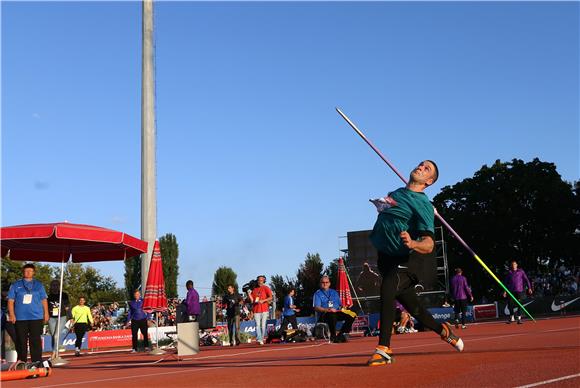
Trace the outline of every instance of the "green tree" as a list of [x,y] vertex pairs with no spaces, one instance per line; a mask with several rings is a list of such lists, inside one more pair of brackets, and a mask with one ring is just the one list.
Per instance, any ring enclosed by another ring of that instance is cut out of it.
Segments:
[[296,288],[296,280],[288,278],[284,279],[284,277],[280,275],[272,275],[270,282],[270,287],[276,296],[276,304],[277,310],[282,310],[284,305],[284,299],[287,294],[291,288]]
[[307,253],[304,263],[301,264],[297,272],[296,281],[297,295],[295,299],[297,304],[305,315],[312,313],[312,298],[314,294],[319,288],[319,283],[323,270],[324,266],[318,253],[313,254]]
[[[22,266],[28,262],[10,260],[8,256],[1,260],[1,277],[0,281],[3,287],[7,288],[14,282],[22,278]],[[33,262],[36,268],[35,273],[35,278],[43,283],[43,284],[47,292],[53,275],[54,268],[51,265]]]
[[227,286],[230,284],[234,285],[235,292],[237,293],[238,291],[237,275],[231,267],[222,266],[217,269],[214,275],[214,278],[212,286],[212,295],[217,296],[225,294],[227,290]]
[[168,298],[174,298],[178,297],[177,281],[179,270],[178,262],[179,250],[176,238],[173,234],[169,233],[159,238],[159,240],[162,258],[166,294]]
[[333,287],[337,287],[338,283],[338,259],[333,259],[326,268],[325,272],[329,277],[331,281],[331,283]]
[[141,283],[141,256],[135,256],[125,260],[125,272],[124,279],[126,295],[126,298],[130,300],[133,298],[133,293],[136,289],[140,289]]
[[63,290],[69,294],[71,304],[75,305],[81,295],[87,299],[87,304],[91,305],[100,302],[104,302],[120,301],[125,299],[125,293],[123,289],[118,289],[114,280],[110,277],[102,275],[100,271],[91,266],[87,266],[77,263],[69,263],[65,266]]
[[[515,158],[510,162],[497,161],[490,167],[485,165],[471,177],[451,186],[445,186],[434,199],[435,206],[442,215],[494,271],[502,280],[507,262],[512,259],[518,260],[524,269],[532,270],[537,268],[540,262],[562,259],[571,263],[580,260],[579,234],[575,232],[580,224],[580,210],[578,202],[578,182],[574,187],[562,179],[553,163],[543,162],[537,159],[527,163]],[[473,275],[471,282],[476,294],[496,297],[499,290],[492,278],[482,275],[483,271],[471,256],[454,238],[448,241],[450,268],[461,266],[468,276]]]
[[[76,303],[81,295],[86,297],[88,303],[120,301],[125,299],[125,295],[124,290],[117,288],[116,282],[110,277],[104,276],[96,268],[89,266],[84,266],[78,263],[67,263],[64,268],[63,281],[63,291],[67,292],[73,305]],[[58,265],[52,266],[47,264],[33,263],[36,267],[35,278],[43,283],[46,291],[48,292],[50,283],[53,279],[60,280],[61,267]],[[2,276],[1,281],[3,286],[8,285],[17,280],[21,279],[22,275],[21,269],[24,263],[4,258],[2,261]]]

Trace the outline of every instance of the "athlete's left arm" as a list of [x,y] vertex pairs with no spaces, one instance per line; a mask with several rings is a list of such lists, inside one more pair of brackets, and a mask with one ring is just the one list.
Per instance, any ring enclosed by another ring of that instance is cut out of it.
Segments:
[[434,241],[432,237],[428,235],[422,236],[417,239],[418,240],[413,240],[407,231],[400,232],[400,234],[403,244],[407,246],[408,248],[413,250],[421,254],[428,254],[432,252],[434,248]]

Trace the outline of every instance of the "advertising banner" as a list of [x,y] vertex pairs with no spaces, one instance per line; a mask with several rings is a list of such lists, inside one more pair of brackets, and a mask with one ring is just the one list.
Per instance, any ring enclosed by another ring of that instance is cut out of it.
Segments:
[[[449,322],[453,320],[455,316],[454,315],[454,311],[452,307],[442,307],[440,308],[431,308],[427,309],[432,315],[435,320],[440,323],[445,322]],[[466,319],[467,321],[472,322],[473,320],[473,306],[468,306],[467,310]]]
[[90,332],[88,338],[88,346],[90,349],[112,347],[131,347],[132,343],[132,337],[130,329],[126,329],[122,330],[111,330],[95,332]]
[[[559,315],[565,315],[570,312],[580,312],[580,295],[576,294],[577,295],[550,297],[552,296],[536,297],[532,296],[522,300],[521,303],[532,316]],[[507,299],[503,299],[499,304],[500,316],[506,317],[510,315]]]
[[[75,348],[76,335],[73,333],[68,333],[63,341],[63,345],[66,350],[74,350]],[[44,335],[41,337],[42,341],[42,346],[43,352],[53,352],[52,344],[52,340],[50,335]],[[88,333],[85,333],[82,342],[81,349],[88,349]]]
[[493,319],[498,318],[498,310],[497,303],[492,303],[494,304],[473,305],[474,316],[474,320],[478,320]]

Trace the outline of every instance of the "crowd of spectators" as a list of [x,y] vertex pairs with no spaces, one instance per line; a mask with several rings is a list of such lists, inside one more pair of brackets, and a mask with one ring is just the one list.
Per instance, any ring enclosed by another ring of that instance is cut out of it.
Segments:
[[94,323],[92,329],[94,331],[112,330],[121,328],[122,324],[117,320],[120,316],[120,310],[119,303],[115,302],[107,305],[105,304],[98,303],[90,309],[94,320]]
[[534,287],[534,294],[537,296],[560,296],[575,295],[579,293],[578,286],[580,278],[580,267],[568,265],[562,262],[558,262],[554,267],[549,267],[544,270],[536,271],[528,271],[528,276]]
[[168,310],[162,312],[159,316],[159,326],[174,326],[176,323],[177,311],[177,307],[181,302],[181,300],[177,298],[169,298],[167,302]]

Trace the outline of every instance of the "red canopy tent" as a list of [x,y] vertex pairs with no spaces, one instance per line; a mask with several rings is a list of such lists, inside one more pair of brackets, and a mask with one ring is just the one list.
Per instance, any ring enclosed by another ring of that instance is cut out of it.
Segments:
[[147,242],[140,240],[125,233],[95,226],[60,222],[62,223],[34,224],[0,227],[0,238],[1,254],[4,258],[9,251],[11,260],[25,260],[49,262],[57,262],[68,261],[70,256],[72,261],[77,263],[98,261],[121,260],[146,252],[148,246]]
[[[64,263],[70,260],[78,263],[100,261],[122,260],[147,252],[148,243],[124,233],[96,226],[59,222],[61,223],[32,224],[4,227],[0,227],[0,249],[2,257],[8,255],[11,260],[28,261],[61,262],[61,270],[59,307],[62,303],[62,298]],[[58,319],[56,356],[52,365],[64,364],[67,363],[58,356],[60,340],[60,320]]]

